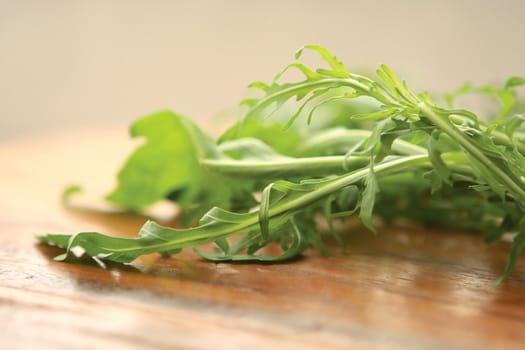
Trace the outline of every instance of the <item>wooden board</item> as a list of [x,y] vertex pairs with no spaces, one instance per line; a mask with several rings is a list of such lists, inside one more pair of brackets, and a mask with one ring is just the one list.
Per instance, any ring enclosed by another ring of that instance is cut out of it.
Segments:
[[331,255],[327,259],[310,250],[303,258],[284,264],[216,264],[203,261],[188,250],[170,259],[149,255],[136,263],[140,269],[112,264],[105,271],[89,260],[62,263],[51,260],[60,250],[37,244],[34,235],[50,232],[71,232],[96,230],[133,236],[144,221],[144,217],[75,208],[66,209],[61,205],[60,193],[66,184],[85,183],[85,191],[95,198],[112,186],[115,172],[136,143],[130,143],[124,129],[117,131],[88,131],[0,142],[0,349],[139,349],[143,348],[170,349],[248,348],[253,349],[414,349],[522,349],[525,343],[525,272],[523,258],[511,277],[497,289],[491,284],[503,270],[509,243],[500,242],[487,246],[479,235],[433,229],[416,229],[408,227],[382,227],[377,236],[358,228],[347,227],[348,251],[343,255],[335,245],[330,244]]

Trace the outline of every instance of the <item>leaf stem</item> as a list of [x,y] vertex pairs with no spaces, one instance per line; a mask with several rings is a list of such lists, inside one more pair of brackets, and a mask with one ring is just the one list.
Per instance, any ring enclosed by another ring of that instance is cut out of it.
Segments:
[[326,86],[349,87],[355,90],[364,92],[365,94],[383,102],[388,102],[389,105],[394,106],[401,106],[396,101],[389,97],[383,95],[379,96],[379,91],[371,89],[369,86],[351,78],[325,78],[311,81],[309,80],[289,86],[262,98],[254,105],[252,107],[246,116],[247,118],[259,109],[269,106],[274,102],[283,99],[287,99],[298,94],[302,90],[310,92],[318,88]]
[[520,202],[525,203],[525,192],[520,185],[516,183],[501,169],[488,158],[479,148],[474,145],[466,138],[464,134],[451,125],[449,121],[445,119],[433,111],[425,102],[422,102],[417,105],[420,109],[431,122],[446,133],[466,150],[471,155],[489,169],[500,181],[506,185],[510,192],[518,195]]
[[270,161],[252,160],[254,161],[242,160],[218,159],[201,159],[201,165],[219,173],[231,176],[259,178],[306,175],[318,176],[337,173],[341,174],[349,170],[345,169],[354,169],[366,166],[369,162],[370,157],[358,156],[353,156],[349,157],[341,156],[323,156],[319,157],[289,158],[280,158]]
[[[256,212],[246,214],[246,218],[238,223],[219,224],[215,229],[211,229],[211,224],[204,225],[187,229],[175,229],[161,226],[149,220],[140,231],[152,231],[151,226],[156,230],[161,230],[174,234],[168,240],[164,234],[165,242],[142,244],[127,246],[118,244],[121,247],[99,245],[99,248],[112,253],[125,254],[135,251],[140,251],[140,255],[144,252],[167,251],[210,242],[242,232],[251,230],[259,225],[259,218]],[[286,202],[279,202],[268,209],[268,219],[274,219],[286,213],[292,213],[307,206],[320,199],[347,186],[363,180],[369,172],[370,168],[366,167],[341,176],[330,181],[318,188]],[[374,170],[377,176],[420,165],[431,165],[426,155],[415,155],[389,161],[385,161],[375,165]],[[107,242],[116,241],[120,242],[127,241],[135,241],[137,239],[106,237]],[[70,242],[70,248],[75,247],[74,237]]]

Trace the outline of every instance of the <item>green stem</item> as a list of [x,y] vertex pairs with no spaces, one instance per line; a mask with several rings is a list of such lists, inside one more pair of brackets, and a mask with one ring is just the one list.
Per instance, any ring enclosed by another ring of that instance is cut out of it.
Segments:
[[[298,209],[310,204],[328,195],[348,186],[364,179],[370,171],[368,167],[348,173],[348,175],[342,176],[313,191],[307,193],[297,199],[286,202],[281,205],[277,205],[269,210],[269,216],[272,217],[293,209]],[[377,177],[379,176],[398,171],[408,167],[419,166],[426,164],[429,165],[430,163],[427,155],[416,155],[414,156],[409,156],[394,160],[384,162],[374,165],[374,171]]]
[[[335,146],[340,146],[349,149],[359,142],[371,136],[372,132],[368,130],[356,129],[334,128],[312,137],[297,147],[296,151],[300,156],[304,154],[312,153]],[[392,151],[404,155],[426,154],[427,150],[422,147],[398,138],[392,143]]]
[[448,120],[443,118],[432,110],[426,103],[422,102],[418,105],[420,109],[431,122],[447,134],[467,151],[471,155],[480,162],[498,178],[503,183],[507,186],[511,193],[515,193],[521,202],[525,202],[525,193],[520,184],[515,183],[506,173],[495,164],[477,147],[470,142],[465,136],[465,135],[455,128]]
[[[256,212],[254,212],[241,222],[221,225],[215,230],[205,230],[206,226],[202,226],[181,230],[164,227],[162,229],[174,233],[173,238],[165,242],[136,247],[137,246],[119,248],[109,247],[100,247],[116,253],[121,253],[130,252],[136,250],[159,251],[166,251],[210,242],[252,229],[259,225],[259,218]],[[347,174],[328,182],[321,187],[289,201],[278,203],[274,206],[270,207],[268,213],[268,218],[271,219],[291,211],[295,211],[309,205],[318,200],[347,186],[363,180],[371,169],[367,167]],[[426,155],[416,155],[402,158],[377,164],[374,168],[375,173],[379,176],[409,168],[416,166],[432,166]],[[119,238],[112,238],[113,240],[126,241],[131,239]]]
[[241,160],[219,159],[201,159],[201,165],[216,172],[232,176],[257,178],[261,178],[305,175],[318,176],[330,174],[339,174],[349,171],[346,169],[355,169],[364,167],[369,163],[370,157],[365,157],[325,156],[320,157],[290,158],[277,158],[271,161],[255,161]]
[[[517,147],[521,154],[525,154],[525,145],[521,140],[525,135],[519,132],[515,132],[514,136],[518,136],[512,138],[500,131],[494,130],[490,134],[493,138],[493,139],[496,144],[503,145],[510,148]],[[458,124],[462,124],[465,120],[463,116],[451,114],[449,117],[451,121]],[[485,124],[480,122],[479,125],[480,129],[484,132],[489,128]]]
[[275,102],[275,101],[284,100],[297,95],[303,90],[310,92],[318,88],[326,86],[350,87],[355,90],[364,92],[365,94],[374,98],[379,101],[391,106],[400,106],[398,102],[387,96],[378,93],[380,91],[374,91],[367,85],[351,78],[341,79],[343,78],[324,78],[319,80],[309,81],[305,81],[286,88],[284,88],[261,99],[254,105],[245,117],[248,118],[256,111],[268,106]]
[[[90,243],[83,247],[89,255],[96,256],[102,251],[106,258],[111,260],[111,254],[117,254],[115,261],[126,262],[127,258],[123,260],[122,255],[129,254],[134,257],[153,252],[164,252],[214,241],[257,228],[259,224],[259,217],[257,211],[247,214],[237,214],[245,217],[237,222],[227,222],[210,225],[204,225],[187,229],[176,229],[160,226],[152,222],[146,223],[141,230],[140,236],[148,237],[157,236],[162,242],[155,241],[151,242],[142,242],[141,238],[135,239],[111,237],[104,237],[104,242],[99,242],[95,251],[91,251],[92,245],[101,235],[93,232],[80,233],[68,239],[68,250],[77,245],[83,245],[79,242],[87,239]],[[284,215],[293,213],[347,186],[360,182],[368,175],[370,168],[365,167],[322,183],[318,188],[286,201],[278,202],[268,209],[268,220],[278,220]],[[402,171],[407,171],[413,168],[431,168],[432,165],[426,154],[400,157],[393,160],[386,160],[373,166],[376,176],[383,176]],[[462,153],[455,152],[443,154],[443,159],[451,169],[457,172],[470,172],[463,167],[466,155]],[[46,242],[54,242],[51,236]],[[162,234],[152,234],[156,230]],[[67,253],[60,257],[65,258]]]

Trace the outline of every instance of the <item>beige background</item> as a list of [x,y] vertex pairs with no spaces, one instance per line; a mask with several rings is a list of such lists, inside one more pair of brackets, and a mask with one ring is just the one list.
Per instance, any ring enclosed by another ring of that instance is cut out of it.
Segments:
[[321,0],[287,1],[282,0],[246,1],[239,0],[219,1],[144,1],[0,0],[0,138],[20,137],[60,129],[94,128],[103,125],[126,125],[139,116],[163,108],[171,108],[201,121],[209,119],[218,114],[226,115],[233,112],[237,103],[246,93],[246,85],[253,80],[269,80],[275,72],[292,60],[294,50],[306,43],[318,43],[330,48],[351,67],[373,67],[385,62],[406,78],[412,86],[437,92],[453,88],[466,80],[484,83],[517,74],[525,76],[525,1],[497,1],[351,1]]

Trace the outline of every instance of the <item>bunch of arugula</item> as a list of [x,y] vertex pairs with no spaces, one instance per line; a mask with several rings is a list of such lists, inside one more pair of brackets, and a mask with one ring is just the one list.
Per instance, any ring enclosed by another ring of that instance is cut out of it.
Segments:
[[[132,211],[140,210],[160,200],[169,199],[181,207],[184,223],[199,223],[187,229],[164,227],[152,221],[145,222],[137,238],[117,238],[94,232],[71,234],[49,234],[39,237],[40,241],[66,248],[66,252],[55,259],[62,260],[77,246],[94,259],[129,263],[141,255],[150,253],[173,254],[186,247],[192,247],[205,258],[214,261],[278,261],[295,257],[311,245],[326,255],[326,249],[316,225],[316,218],[324,217],[333,236],[344,246],[344,239],[334,231],[333,221],[357,213],[362,223],[374,232],[373,214],[387,221],[404,218],[423,224],[437,224],[485,232],[487,241],[498,239],[506,232],[516,232],[506,267],[499,281],[507,277],[525,245],[525,146],[521,124],[524,117],[517,112],[515,87],[525,84],[525,78],[512,77],[500,88],[465,85],[447,97],[448,108],[435,106],[428,94],[416,94],[385,65],[376,70],[377,80],[351,72],[324,47],[309,45],[296,52],[296,62],[289,65],[268,84],[256,82],[249,86],[263,91],[261,97],[242,101],[248,108],[247,114],[215,141],[185,117],[168,111],[160,112],[143,118],[131,126],[131,136],[145,138],[146,142],[133,153],[118,175],[119,185],[106,199]],[[498,98],[501,106],[498,116],[489,121],[482,121],[471,111],[452,108],[456,97],[469,92],[491,94]],[[314,70],[298,61],[304,49],[314,50],[329,66]],[[302,81],[281,83],[282,74],[290,69],[297,69],[305,77]],[[273,242],[280,243],[280,255],[264,255],[260,249]],[[196,246],[214,241],[217,247],[213,253],[200,250]],[[307,123],[296,122],[306,117]]]

